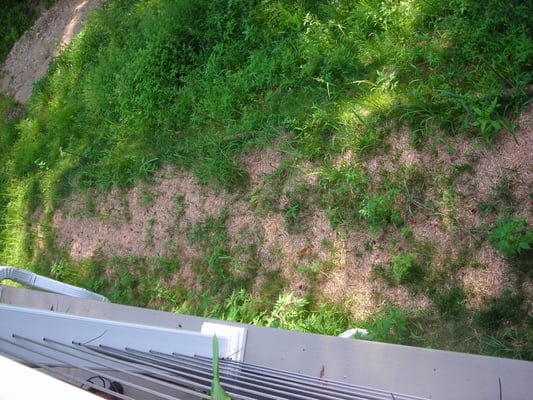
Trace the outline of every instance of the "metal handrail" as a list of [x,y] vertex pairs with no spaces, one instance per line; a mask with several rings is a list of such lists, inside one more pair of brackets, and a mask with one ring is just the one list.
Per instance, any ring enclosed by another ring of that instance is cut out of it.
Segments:
[[44,277],[29,271],[9,266],[0,266],[0,283],[4,280],[10,280],[24,285],[29,287],[51,292],[79,298],[95,300],[103,302],[110,302],[106,297],[79,287],[57,281],[53,279]]

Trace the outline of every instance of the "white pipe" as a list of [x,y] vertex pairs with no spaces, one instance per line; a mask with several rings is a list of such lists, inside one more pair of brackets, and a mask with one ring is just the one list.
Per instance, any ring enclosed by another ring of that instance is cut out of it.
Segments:
[[340,334],[339,337],[346,338],[355,339],[353,338],[360,339],[370,339],[370,334],[367,329],[359,328],[353,328],[355,329],[350,329]]
[[79,287],[74,286],[41,276],[32,272],[8,266],[0,266],[0,282],[7,279],[24,285],[29,287],[51,292],[79,298],[90,299],[104,302],[108,302],[107,298],[103,296]]

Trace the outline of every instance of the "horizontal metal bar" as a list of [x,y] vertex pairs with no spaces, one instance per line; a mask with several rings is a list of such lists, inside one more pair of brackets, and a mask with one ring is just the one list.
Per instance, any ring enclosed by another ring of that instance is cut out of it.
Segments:
[[[23,356],[27,362],[32,362],[37,366],[57,374],[63,373],[42,360],[44,356],[55,365],[72,368],[103,377],[152,396],[164,399],[174,399],[181,394],[208,399],[212,380],[212,359],[208,357],[177,354],[168,354],[155,350],[140,350],[129,347],[119,348],[103,344],[95,345],[76,342],[68,343],[45,337],[40,341],[13,333],[13,340],[0,339],[5,342],[25,349],[26,353],[17,352],[17,357]],[[236,361],[220,359],[220,383],[234,400],[258,399],[263,400],[281,399],[302,400],[413,400],[417,398],[384,391],[271,368],[267,368]],[[80,378],[64,376],[64,380],[74,380],[79,384]],[[30,357],[29,353],[35,353],[40,357]]]
[[[111,390],[103,386],[101,386],[73,375],[66,372],[61,371],[59,367],[50,367],[46,365],[42,364],[36,364],[36,368],[37,367],[44,371],[51,376],[64,381],[70,383],[74,385],[78,385],[82,389],[87,390],[86,387],[105,393],[119,399],[126,400],[136,400],[133,398],[125,395]],[[101,375],[93,375],[92,378],[101,377]]]
[[[91,374],[96,374],[110,380],[117,381],[121,383],[126,384],[127,382],[107,373],[100,371],[94,369],[76,366],[71,365],[62,363],[61,367],[68,368],[74,368],[78,370],[84,371]],[[34,349],[28,351],[33,352],[38,355],[46,357],[52,360],[61,362],[61,357],[57,357],[52,355],[48,352],[42,351],[41,352]],[[21,347],[25,347],[19,343],[2,338],[0,338],[0,341],[11,344],[12,346]],[[46,364],[31,361],[30,359],[25,361],[30,362],[36,366],[46,366]],[[137,389],[148,392],[150,392],[143,387],[139,386]],[[10,351],[6,349],[1,350],[10,355]],[[18,339],[24,340],[24,338],[20,338]],[[174,398],[169,398],[171,400]]]
[[1,373],[0,396],[1,400],[49,399],[60,400],[97,400],[101,398],[76,386],[50,376],[46,373],[27,366],[12,359],[8,356],[0,356],[0,369]]
[[[357,398],[374,399],[414,399],[413,397],[406,397],[400,394],[396,395],[387,392],[305,376],[279,370],[257,367],[233,361],[221,360],[221,381],[227,387],[229,392],[237,394],[251,394],[243,389],[252,388],[254,393],[260,388],[260,398],[279,398],[280,392],[284,397],[293,398],[300,392],[303,398],[331,398],[353,399]],[[128,348],[123,351],[118,349],[120,355],[137,356],[149,361],[150,365],[165,365],[165,368],[170,368],[181,373],[192,373],[207,376],[210,380],[212,359],[201,357],[191,357],[173,354],[172,356],[151,350],[149,355],[144,352]],[[268,397],[267,391],[276,387],[280,389],[276,396]],[[303,381],[308,381],[307,385],[299,384]],[[290,376],[291,382],[283,378]],[[251,372],[245,372],[248,368]],[[311,397],[308,393],[314,393]],[[106,345],[106,350],[110,350]]]
[[[181,379],[165,374],[160,373],[161,368],[148,366],[141,367],[139,363],[135,363],[125,360],[116,358],[109,354],[105,354],[100,350],[100,346],[92,346],[74,342],[72,345],[68,345],[54,341],[50,339],[44,339],[46,340],[68,348],[72,348],[81,353],[92,355],[98,355],[102,360],[106,360],[111,363],[116,363],[124,366],[116,371],[152,382],[160,385],[169,389],[178,390],[184,393],[196,395],[203,398],[210,398],[195,390],[191,390],[190,386],[200,390],[207,391],[210,389],[210,385],[198,385],[194,386],[195,382],[185,379]],[[106,366],[105,362],[103,365]]]
[[[148,374],[157,378],[175,383],[176,384],[194,386],[196,383],[196,388],[208,391],[210,388],[211,379],[202,379],[193,374],[189,374],[185,375],[185,378],[176,376],[176,370],[167,366],[162,365],[144,360],[139,357],[134,357],[125,351],[101,345],[102,346],[82,346],[110,358],[118,357],[126,363],[130,365],[136,365],[144,374]],[[161,373],[162,370],[165,374]]]
[[[162,399],[173,400],[177,399],[175,395],[169,395],[160,391],[153,390],[146,387],[112,374],[111,372],[105,372],[110,366],[103,362],[94,363],[93,359],[88,361],[97,365],[103,369],[98,369],[94,367],[86,367],[75,365],[65,365],[95,374],[100,375],[110,380],[114,380],[126,386],[128,386]],[[172,385],[164,381],[147,376],[141,373],[133,372],[126,369],[113,366],[112,371],[118,372],[128,376],[134,377],[142,381],[150,382],[172,390],[188,394],[193,394],[200,398],[209,399],[209,396],[203,394],[180,386]],[[82,360],[87,360],[83,356],[71,353],[39,343],[31,339],[16,335],[17,339],[42,346],[49,350],[51,349],[61,353],[70,355],[78,358]],[[62,361],[61,357],[53,356],[45,352],[39,352],[32,350],[38,354],[47,357],[56,361]],[[55,343],[67,348],[70,346],[62,343],[56,342]],[[13,345],[21,346],[17,343],[11,342]],[[53,343],[54,341],[47,339],[48,342]],[[111,360],[115,362],[116,360]],[[131,367],[131,365],[126,365]]]
[[[157,358],[145,352],[128,350],[122,350],[102,345],[96,346],[76,344],[82,348],[86,348],[99,354],[106,358],[110,358],[114,360],[119,359],[126,364],[137,366],[145,375],[150,376],[162,381],[171,382],[180,385],[186,385],[207,392],[211,390],[212,375],[211,371],[203,374],[204,378],[198,376],[193,369],[189,373],[181,371],[176,367],[175,359],[171,365],[166,359],[166,364],[159,362]],[[235,400],[244,399],[249,399],[250,397],[240,395],[232,392],[232,396]],[[250,394],[259,395],[262,393],[258,392]]]
[[[235,395],[254,395],[260,398],[299,398],[330,399],[334,398],[345,399],[369,399],[373,400],[392,399],[414,399],[413,397],[398,395],[383,391],[320,379],[314,377],[304,376],[279,370],[263,368],[233,361],[221,360],[221,381],[229,393]],[[129,358],[133,361],[138,360],[149,365],[189,376],[198,376],[202,375],[209,380],[211,379],[211,359],[202,357],[190,357],[175,354],[171,356],[155,351],[145,352],[128,348],[124,350],[110,348],[109,346],[100,346],[94,351],[104,351],[124,357]],[[301,383],[307,380],[307,384]]]
[[71,285],[33,273],[29,271],[9,266],[0,266],[0,283],[4,280],[10,280],[27,286],[31,288],[35,288],[50,292],[61,294],[74,297],[99,301],[104,302],[110,301],[105,297],[101,295],[76,286]]
[[398,394],[376,389],[318,378],[272,368],[267,368],[250,364],[227,360],[220,360],[221,370],[227,365],[231,365],[234,370],[240,370],[239,375],[244,376],[248,376],[252,379],[259,379],[268,380],[275,382],[294,383],[298,385],[305,381],[311,390],[321,390],[325,387],[331,390],[330,394],[343,395],[350,399],[356,396],[363,396],[364,399],[390,399],[393,397],[398,400],[424,400],[420,398]]

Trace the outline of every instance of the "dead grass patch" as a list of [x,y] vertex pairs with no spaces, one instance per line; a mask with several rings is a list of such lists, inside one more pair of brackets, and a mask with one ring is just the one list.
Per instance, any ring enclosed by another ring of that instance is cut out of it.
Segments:
[[[310,202],[302,230],[289,233],[283,211],[290,202],[290,191],[297,185],[313,188],[317,183],[316,165],[306,162],[290,168],[290,179],[280,183],[271,181],[290,156],[275,148],[249,150],[240,159],[250,178],[250,185],[246,193],[230,193],[200,184],[191,173],[168,167],[158,173],[151,184],[141,183],[125,194],[114,190],[95,201],[93,212],[87,212],[89,196],[72,197],[53,216],[56,244],[73,259],[80,260],[94,256],[177,257],[182,268],[167,281],[171,285],[185,284],[195,291],[201,291],[193,267],[202,257],[202,246],[191,245],[188,236],[193,226],[211,217],[216,218],[223,210],[228,213],[225,226],[229,240],[228,250],[236,265],[234,273],[239,275],[239,265],[255,264],[257,270],[251,288],[252,293],[259,293],[272,271],[279,271],[286,283],[285,289],[303,297],[313,294],[350,308],[354,319],[365,319],[387,304],[394,304],[413,311],[421,311],[432,305],[425,293],[414,294],[402,285],[388,285],[372,276],[375,266],[390,268],[390,259],[397,254],[415,252],[416,243],[430,243],[436,251],[429,259],[429,268],[445,268],[446,260],[456,259],[465,251],[469,254],[468,261],[457,267],[454,276],[467,290],[467,308],[478,309],[487,296],[497,296],[503,288],[515,284],[509,265],[486,241],[483,232],[494,220],[495,215],[483,216],[477,206],[490,196],[503,171],[507,171],[514,212],[532,222],[531,199],[533,180],[531,123],[533,111],[531,106],[520,119],[516,137],[504,132],[493,148],[483,148],[475,141],[460,137],[429,145],[422,151],[413,150],[407,129],[392,132],[387,144],[390,152],[360,162],[372,180],[378,181],[385,174],[392,177],[401,167],[414,167],[427,181],[420,190],[424,200],[411,206],[409,213],[402,209],[405,222],[402,231],[411,231],[409,239],[402,236],[400,228],[384,230],[375,235],[355,227],[342,233],[333,230],[322,209]],[[251,199],[252,194],[268,186],[278,184],[276,199],[271,208],[258,212]],[[356,162],[354,155],[344,154],[339,163]],[[449,188],[453,188],[448,203],[444,195]]]

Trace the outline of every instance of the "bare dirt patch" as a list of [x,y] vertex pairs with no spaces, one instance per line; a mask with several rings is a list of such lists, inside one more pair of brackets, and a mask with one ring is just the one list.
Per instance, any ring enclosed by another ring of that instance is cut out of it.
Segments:
[[100,0],[62,0],[43,13],[34,24],[12,48],[1,70],[0,91],[5,94],[12,96],[18,103],[25,103],[31,95],[33,83],[44,77],[47,71],[49,63],[65,48],[70,44],[74,36],[82,30],[85,19],[89,11],[96,8],[100,4]]
[[[284,152],[271,147],[267,150],[251,150],[242,156],[242,164],[250,176],[250,186],[246,192],[230,193],[201,185],[192,173],[168,167],[158,173],[151,184],[141,183],[125,194],[115,190],[96,200],[93,208],[87,202],[94,201],[94,196],[73,197],[66,202],[64,208],[56,212],[53,219],[57,245],[73,259],[82,260],[97,255],[105,257],[130,256],[147,258],[166,257],[179,259],[181,268],[170,282],[188,282],[189,287],[201,290],[192,265],[202,263],[202,245],[193,244],[190,239],[191,230],[198,224],[226,213],[225,226],[229,239],[228,247],[231,257],[241,265],[257,263],[258,271],[252,289],[259,290],[269,271],[279,271],[287,283],[285,289],[303,297],[313,290],[321,297],[349,307],[355,319],[364,319],[386,304],[395,304],[413,311],[426,309],[432,302],[422,293],[414,295],[401,285],[388,285],[373,276],[376,267],[389,269],[392,256],[411,250],[398,230],[386,230],[376,234],[355,230],[342,233],[333,230],[323,211],[316,205],[310,204],[302,230],[290,233],[283,211],[287,205],[290,186],[299,184],[316,185],[316,176],[312,163],[292,170],[290,179],[269,209],[258,211],[252,196],[272,184],[272,179],[283,165]],[[392,173],[398,166],[415,167],[428,177],[441,177],[443,182],[432,182],[424,190],[424,204],[413,205],[410,215],[403,215],[416,243],[425,243],[433,249],[431,269],[446,268],[446,263],[460,262],[460,252],[469,251],[468,264],[460,265],[455,279],[463,284],[468,294],[467,307],[478,308],[486,296],[498,296],[505,286],[512,286],[514,281],[507,262],[483,239],[478,244],[479,231],[487,229],[494,219],[483,218],[476,206],[490,195],[495,181],[507,170],[516,214],[531,220],[532,162],[530,153],[532,148],[530,123],[533,110],[531,106],[522,116],[515,137],[503,131],[499,142],[492,148],[481,147],[477,141],[456,137],[424,151],[416,151],[410,146],[407,131],[396,131],[390,138],[391,151],[386,155],[376,156],[363,164],[371,176],[380,174],[386,168]],[[454,192],[449,200],[445,195],[448,189]]]

